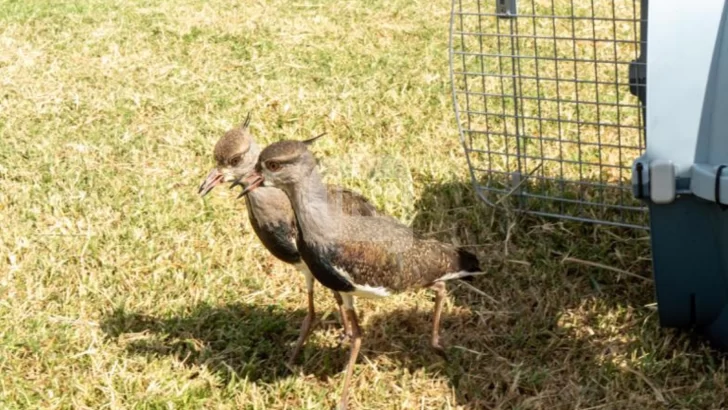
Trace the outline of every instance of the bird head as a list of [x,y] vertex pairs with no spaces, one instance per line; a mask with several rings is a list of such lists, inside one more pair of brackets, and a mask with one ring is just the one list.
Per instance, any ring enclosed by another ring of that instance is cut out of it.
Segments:
[[316,160],[307,147],[313,142],[325,134],[303,141],[285,140],[271,144],[261,151],[255,169],[248,175],[237,180],[233,185],[246,185],[239,198],[252,191],[261,185],[276,187],[285,191],[290,187],[309,175],[316,166]]
[[214,157],[216,165],[208,174],[200,186],[198,193],[203,196],[210,192],[214,187],[222,183],[234,181],[239,178],[243,178],[248,174],[254,170],[260,151],[249,131],[250,113],[242,124],[228,131],[219,139],[214,148]]

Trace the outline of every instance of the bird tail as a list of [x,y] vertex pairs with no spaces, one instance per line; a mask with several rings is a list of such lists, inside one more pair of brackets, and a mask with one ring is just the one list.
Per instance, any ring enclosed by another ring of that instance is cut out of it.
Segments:
[[473,277],[482,274],[482,270],[478,258],[472,253],[462,248],[457,248],[460,270],[463,275],[458,278],[465,281],[471,282],[473,281]]
[[480,263],[477,257],[472,253],[462,248],[457,249],[458,254],[460,270],[471,272],[480,272],[481,270]]
[[446,274],[435,281],[444,281],[457,279],[470,282],[474,279],[472,277],[484,274],[480,266],[479,260],[477,258],[474,254],[462,248],[457,248],[457,263],[458,271]]

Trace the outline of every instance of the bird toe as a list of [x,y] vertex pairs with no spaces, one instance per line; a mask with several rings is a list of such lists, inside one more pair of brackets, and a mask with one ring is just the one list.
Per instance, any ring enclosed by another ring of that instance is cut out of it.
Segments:
[[344,344],[351,341],[352,337],[353,336],[349,333],[345,331],[342,331],[339,335],[338,337],[339,341],[340,344]]
[[444,348],[441,344],[437,343],[439,344],[433,344],[432,348],[443,360],[448,361],[448,356]]
[[302,375],[302,372],[299,368],[298,370],[296,366],[293,362],[293,361],[290,360],[286,362],[285,361],[284,365],[287,369],[289,372],[290,370],[291,374],[295,374],[293,375],[299,374],[297,375]]

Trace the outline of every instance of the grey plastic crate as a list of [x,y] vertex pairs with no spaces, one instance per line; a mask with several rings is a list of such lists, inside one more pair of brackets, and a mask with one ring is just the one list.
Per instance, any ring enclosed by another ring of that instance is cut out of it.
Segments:
[[662,326],[683,328],[695,327],[704,331],[721,347],[728,349],[728,215],[725,211],[728,207],[728,128],[728,9],[724,0],[704,0],[686,3],[664,0],[650,4],[648,37],[650,41],[650,51],[647,56],[648,102],[647,133],[649,138],[645,154],[634,162],[633,173],[634,194],[648,203],[651,219],[651,233],[654,273],[660,319]]

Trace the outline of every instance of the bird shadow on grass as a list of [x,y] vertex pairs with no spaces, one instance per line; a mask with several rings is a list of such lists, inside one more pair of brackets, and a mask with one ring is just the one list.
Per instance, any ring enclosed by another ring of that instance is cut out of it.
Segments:
[[[450,295],[442,318],[441,335],[449,355],[445,362],[429,348],[433,305],[429,303],[379,311],[364,303],[358,310],[362,319],[363,341],[359,365],[364,373],[372,366],[361,367],[365,357],[380,370],[390,366],[417,374],[423,370],[431,378],[444,378],[454,391],[457,403],[465,408],[566,408],[616,405],[610,408],[654,408],[669,402],[683,404],[677,394],[685,378],[699,380],[722,369],[698,342],[677,333],[660,329],[655,309],[648,305],[654,301],[647,233],[517,215],[505,216],[479,202],[469,184],[455,182],[430,186],[420,195],[413,227],[419,234],[468,247],[477,254],[486,273],[468,285],[456,281],[449,284]],[[103,323],[103,330],[134,354],[175,357],[192,366],[203,366],[217,373],[225,381],[242,378],[263,384],[291,375],[285,364],[305,311],[242,303],[217,306],[202,303],[175,315],[159,317],[116,309]],[[319,340],[316,333],[306,344],[297,363],[302,373],[322,379],[338,375],[345,369],[349,346]],[[613,269],[605,269],[574,261],[593,261]]]
[[[292,376],[291,370],[284,364],[298,335],[298,328],[305,315],[305,310],[290,311],[274,305],[265,306],[239,303],[218,306],[202,303],[180,314],[167,315],[162,317],[116,309],[103,320],[102,327],[107,336],[126,348],[129,353],[151,357],[173,357],[191,367],[203,366],[215,373],[226,383],[234,379],[246,379],[252,382],[269,383],[278,379]],[[426,340],[431,328],[431,312],[406,310],[385,314],[372,314],[376,329],[363,328],[365,344],[364,353],[370,359],[396,351],[396,359],[416,367],[420,357],[428,357],[436,362],[440,359],[433,353],[423,353],[420,348],[414,348],[418,341]],[[321,332],[340,332],[341,328],[332,317],[315,322],[312,335],[302,349],[294,370],[323,380],[345,371],[350,346],[346,343],[332,342],[318,343],[317,336]],[[401,335],[391,339],[389,333]],[[400,333],[408,328],[411,332]]]
[[[298,327],[306,313],[302,310],[289,311],[274,305],[263,306],[243,303],[218,306],[202,303],[183,313],[164,317],[158,317],[117,309],[107,316],[102,327],[108,336],[125,345],[127,350],[135,354],[158,357],[163,356],[172,356],[190,366],[204,366],[216,373],[225,381],[244,378],[254,382],[270,382],[280,378],[290,376],[290,371],[283,365],[290,352],[290,347],[297,337]],[[325,351],[335,349],[316,346],[317,352],[328,356]]]

